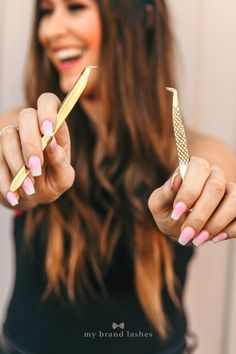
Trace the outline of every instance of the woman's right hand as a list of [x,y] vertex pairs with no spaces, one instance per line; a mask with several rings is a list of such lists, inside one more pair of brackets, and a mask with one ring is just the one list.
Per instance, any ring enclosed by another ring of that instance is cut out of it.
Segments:
[[[27,108],[20,111],[15,122],[17,129],[12,126],[5,127],[1,123],[2,129],[0,135],[0,192],[2,200],[7,202],[21,210],[31,208],[41,204],[46,204],[54,201],[68,189],[71,187],[74,181],[75,172],[70,162],[71,158],[70,146],[71,146],[68,128],[65,122],[58,131],[52,141],[43,152],[41,143],[42,135],[52,135],[56,125],[56,118],[58,109],[60,105],[60,101],[54,94],[48,93],[44,93],[39,98],[37,104],[37,110],[31,108]],[[11,182],[24,163],[32,171],[25,180],[19,190],[13,193],[9,191]]]

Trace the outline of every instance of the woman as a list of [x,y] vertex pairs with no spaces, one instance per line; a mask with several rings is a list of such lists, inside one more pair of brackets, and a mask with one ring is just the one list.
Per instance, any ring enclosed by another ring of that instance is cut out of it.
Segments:
[[[16,282],[3,330],[3,345],[9,353],[69,354],[80,353],[151,353],[185,353],[187,326],[182,300],[187,264],[193,253],[193,247],[182,247],[177,241],[186,245],[191,239],[197,246],[208,240],[235,237],[235,225],[232,221],[236,214],[234,205],[236,164],[234,156],[222,142],[188,131],[190,150],[192,156],[183,184],[177,168],[177,162],[171,122],[171,97],[163,87],[173,85],[171,39],[167,9],[164,1],[132,0],[37,0],[36,13],[27,86],[28,108],[8,113],[1,118],[1,148],[0,189],[2,203],[18,210],[14,226],[17,262]],[[86,65],[97,65],[77,106],[43,153],[41,147],[41,135],[51,136],[55,125],[56,113],[63,98]],[[10,182],[24,162],[32,172],[17,192],[9,192]]]

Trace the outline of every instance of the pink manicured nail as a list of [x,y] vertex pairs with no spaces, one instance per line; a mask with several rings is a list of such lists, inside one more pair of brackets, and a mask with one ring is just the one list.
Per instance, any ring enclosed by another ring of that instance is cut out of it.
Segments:
[[56,151],[57,147],[57,143],[55,137],[53,137],[53,139],[49,145],[49,150],[51,154],[54,154]]
[[49,137],[53,135],[53,126],[51,121],[47,120],[45,120],[42,124],[41,128],[42,132],[45,137]]
[[187,207],[183,202],[180,202],[176,203],[171,215],[171,218],[175,220],[178,220],[184,213],[187,209]]
[[30,177],[26,177],[21,186],[26,194],[29,195],[31,195],[35,193],[35,191],[32,181]]
[[178,240],[179,243],[184,246],[195,236],[195,230],[191,227],[185,227],[182,231],[180,236]]
[[206,230],[202,230],[192,242],[196,247],[198,247],[204,243],[209,239],[209,234]]
[[222,233],[221,233],[213,238],[212,241],[213,243],[217,243],[221,241],[226,240],[228,238],[228,234],[224,232]]
[[178,172],[175,172],[169,181],[169,188],[172,189],[174,182],[175,179],[178,174]]
[[9,203],[13,206],[17,205],[18,204],[18,200],[14,192],[8,192],[6,196]]
[[41,163],[40,158],[37,156],[31,156],[28,161],[28,166],[31,172],[34,177],[40,176],[42,174]]

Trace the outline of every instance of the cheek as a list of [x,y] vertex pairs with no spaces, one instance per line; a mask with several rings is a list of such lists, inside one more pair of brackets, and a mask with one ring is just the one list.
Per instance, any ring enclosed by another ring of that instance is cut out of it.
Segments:
[[42,46],[46,45],[45,44],[45,30],[44,26],[45,27],[42,22],[41,22],[38,27],[37,36],[39,41]]
[[81,27],[82,30],[86,37],[87,41],[90,45],[92,49],[97,51],[98,55],[101,47],[102,35],[102,30],[101,21],[99,15],[97,11],[96,12],[94,11],[90,16],[86,18]]
[[98,18],[96,22],[94,22],[94,28],[93,33],[91,40],[93,41],[94,45],[94,47],[98,50],[100,50],[101,46],[102,36],[102,31],[101,24],[99,19]]

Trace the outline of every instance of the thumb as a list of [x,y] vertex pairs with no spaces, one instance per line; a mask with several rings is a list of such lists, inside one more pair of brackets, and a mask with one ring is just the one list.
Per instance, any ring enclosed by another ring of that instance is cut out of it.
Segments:
[[49,145],[45,150],[45,160],[47,167],[46,166],[47,171],[46,177],[51,186],[56,192],[61,194],[71,187],[74,181],[75,176],[75,172],[73,168],[70,163],[70,161],[64,148],[58,144],[56,138],[54,137]]
[[56,140],[57,144],[64,148],[65,151],[68,158],[70,159],[71,149],[71,141],[68,127],[66,123],[67,122],[63,122],[63,123],[56,134],[55,135]]
[[182,179],[180,174],[179,167],[174,171],[174,172],[170,178],[160,187],[153,191],[150,197],[149,196],[148,205],[150,210],[153,216],[160,216],[166,218],[164,217],[170,216],[169,215],[173,208],[173,204],[178,191],[182,183]]

